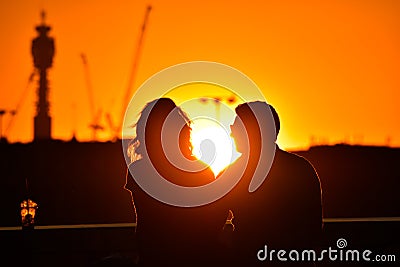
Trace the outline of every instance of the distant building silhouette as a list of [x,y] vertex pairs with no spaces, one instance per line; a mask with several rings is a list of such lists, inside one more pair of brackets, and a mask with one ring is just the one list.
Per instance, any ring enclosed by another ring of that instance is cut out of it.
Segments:
[[52,65],[55,50],[54,39],[48,36],[48,33],[51,29],[51,27],[45,24],[45,13],[43,10],[41,14],[42,19],[42,23],[35,28],[39,35],[32,41],[31,51],[34,62],[34,66],[39,72],[40,78],[38,91],[38,99],[36,105],[36,114],[34,120],[34,140],[42,140],[51,139],[51,118],[49,114],[49,106],[48,95],[49,87],[48,89],[47,71]]

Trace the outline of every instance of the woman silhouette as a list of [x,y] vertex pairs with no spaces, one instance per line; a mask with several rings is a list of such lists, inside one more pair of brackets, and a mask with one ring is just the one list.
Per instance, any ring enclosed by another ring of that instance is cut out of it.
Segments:
[[[136,124],[136,137],[132,142],[131,152],[136,160],[129,165],[125,188],[131,192],[137,215],[137,234],[141,264],[145,266],[163,266],[178,265],[193,266],[207,263],[215,250],[213,245],[224,222],[217,221],[218,216],[213,216],[213,210],[208,206],[186,208],[173,206],[160,202],[145,192],[136,181],[142,180],[154,175],[158,175],[175,184],[183,186],[200,186],[211,182],[215,179],[211,169],[192,155],[192,146],[190,140],[191,129],[190,121],[184,112],[169,98],[161,98],[148,103],[142,111],[139,119]],[[180,161],[185,162],[185,168],[180,167]],[[188,170],[188,164],[191,169],[195,171]]]

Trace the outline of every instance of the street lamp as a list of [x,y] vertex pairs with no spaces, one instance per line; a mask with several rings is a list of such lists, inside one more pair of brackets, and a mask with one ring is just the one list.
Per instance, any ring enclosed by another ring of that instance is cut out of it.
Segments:
[[38,210],[38,206],[35,202],[28,198],[28,199],[22,201],[20,207],[21,205],[21,210],[22,228],[25,229],[33,229],[34,227],[34,221],[36,213],[37,208]]

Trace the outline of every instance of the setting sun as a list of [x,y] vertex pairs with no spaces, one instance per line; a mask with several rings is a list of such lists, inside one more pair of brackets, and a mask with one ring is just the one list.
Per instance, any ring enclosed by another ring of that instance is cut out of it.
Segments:
[[210,166],[213,171],[216,175],[222,170],[236,159],[238,155],[228,129],[216,122],[216,121],[205,118],[197,118],[192,125],[192,136],[193,152],[195,156]]

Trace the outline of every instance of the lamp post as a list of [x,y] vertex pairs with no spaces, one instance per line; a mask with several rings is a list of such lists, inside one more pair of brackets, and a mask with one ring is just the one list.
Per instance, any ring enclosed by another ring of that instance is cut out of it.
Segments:
[[28,198],[27,198],[20,203],[21,210],[22,230],[23,231],[22,238],[22,248],[25,266],[37,266],[33,262],[34,256],[34,252],[33,254],[35,241],[34,223],[35,217],[38,206],[35,202]]
[[34,221],[36,213],[37,208],[38,210],[38,206],[35,202],[28,198],[28,199],[22,201],[20,205],[21,209],[21,215],[22,229],[27,229],[25,230],[34,229]]

